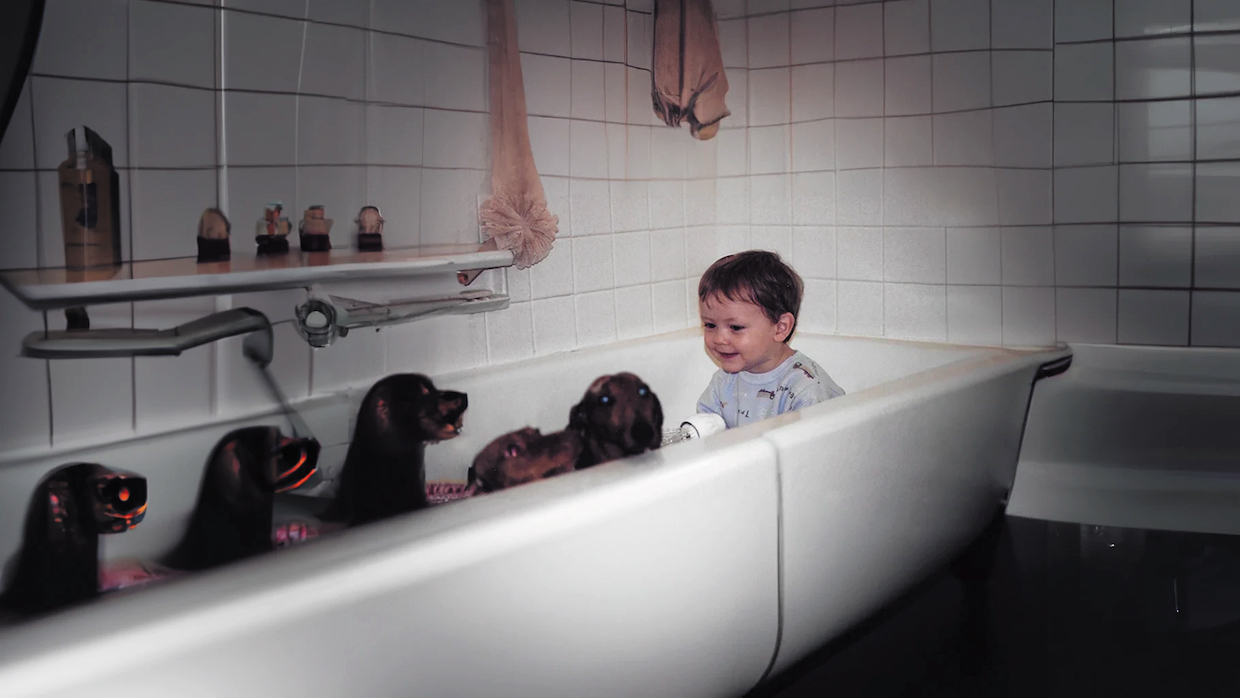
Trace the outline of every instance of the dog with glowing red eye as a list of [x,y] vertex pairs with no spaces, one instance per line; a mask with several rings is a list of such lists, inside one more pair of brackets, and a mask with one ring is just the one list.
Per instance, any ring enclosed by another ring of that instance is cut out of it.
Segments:
[[663,413],[659,399],[644,381],[633,373],[624,372],[599,377],[589,387],[580,402],[572,408],[568,429],[576,432],[582,443],[582,450],[575,468],[581,469],[659,448],[662,438]]
[[566,430],[544,435],[537,429],[527,427],[501,436],[493,440],[477,454],[470,469],[470,484],[476,492],[483,493],[495,491],[573,471],[582,448],[581,442],[574,431]]
[[460,392],[438,390],[430,379],[421,374],[394,374],[378,381],[365,396],[359,409],[354,436],[346,455],[335,500],[324,518],[341,522],[347,526],[354,526],[417,510],[427,506],[424,455],[426,444],[454,438],[461,433],[464,413],[469,405],[467,395]]

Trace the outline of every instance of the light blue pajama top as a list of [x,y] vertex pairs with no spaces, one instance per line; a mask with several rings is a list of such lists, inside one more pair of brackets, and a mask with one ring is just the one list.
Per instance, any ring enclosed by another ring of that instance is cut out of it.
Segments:
[[775,368],[767,373],[752,373],[743,371],[733,374],[718,369],[698,402],[697,412],[719,414],[729,429],[845,395],[845,391],[817,364],[801,352],[797,351]]

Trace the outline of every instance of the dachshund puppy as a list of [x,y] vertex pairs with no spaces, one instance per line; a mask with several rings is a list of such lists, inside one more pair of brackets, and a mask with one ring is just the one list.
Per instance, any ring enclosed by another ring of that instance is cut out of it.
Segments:
[[225,435],[213,450],[209,458],[188,531],[163,564],[175,569],[192,571],[210,568],[274,549],[272,533],[274,497],[276,493],[291,490],[305,482],[316,470],[320,446],[314,438],[285,438],[276,427],[258,426],[239,429]]
[[427,507],[424,457],[425,443],[451,439],[460,433],[468,401],[466,393],[439,391],[428,377],[418,374],[396,374],[379,380],[365,396],[359,409],[354,437],[350,444],[342,470],[336,499],[324,518],[343,522],[347,526],[359,525]]
[[570,412],[569,429],[575,431],[582,440],[583,448],[576,465],[577,469],[584,469],[602,463],[659,448],[662,437],[663,414],[660,402],[652,390],[636,375],[626,372],[599,377],[592,383],[581,400]]
[[109,469],[95,463],[77,463],[60,467],[45,477],[36,488],[27,510],[23,540],[15,575],[0,604],[18,613],[39,613],[94,598],[99,592],[98,535],[128,531],[143,520],[147,506],[147,482],[143,476]]
[[567,430],[544,435],[537,429],[527,427],[498,437],[481,450],[475,458],[470,471],[470,483],[477,492],[490,492],[573,471],[582,452],[582,443],[575,431]]

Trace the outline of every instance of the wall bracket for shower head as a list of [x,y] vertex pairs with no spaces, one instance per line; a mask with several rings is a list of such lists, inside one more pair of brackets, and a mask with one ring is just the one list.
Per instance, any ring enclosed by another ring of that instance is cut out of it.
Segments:
[[30,358],[51,359],[67,359],[154,356],[176,356],[189,349],[226,338],[246,334],[264,335],[253,342],[247,342],[246,348],[260,356],[265,355],[267,364],[271,359],[271,324],[264,314],[256,310],[242,307],[219,312],[166,330],[142,329],[79,329],[73,328],[61,331],[38,331],[28,334],[23,341],[22,355]]
[[510,302],[507,295],[483,289],[462,292],[458,294],[413,298],[376,303],[323,294],[317,288],[310,291],[310,297],[295,309],[297,332],[313,347],[320,348],[332,345],[337,338],[347,336],[350,330],[367,327],[382,327],[439,315],[475,313],[506,308]]

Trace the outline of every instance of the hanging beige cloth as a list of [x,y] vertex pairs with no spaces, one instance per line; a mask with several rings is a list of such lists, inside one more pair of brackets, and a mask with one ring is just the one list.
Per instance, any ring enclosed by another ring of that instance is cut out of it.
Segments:
[[710,139],[716,134],[721,120],[730,114],[725,103],[728,84],[724,69],[711,0],[656,0],[654,21],[653,96],[655,112],[667,125],[677,127],[685,118],[689,121],[691,135],[701,140]]
[[483,228],[489,239],[486,245],[512,251],[517,269],[527,268],[545,258],[551,249],[558,230],[558,218],[547,210],[545,193],[535,166],[529,139],[525,98],[512,0],[487,0],[489,71],[490,121],[492,141],[492,196],[481,206],[480,217]]

